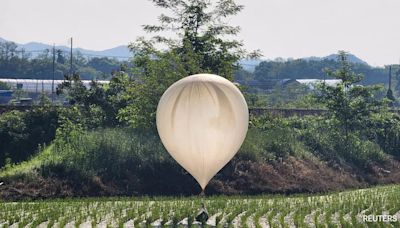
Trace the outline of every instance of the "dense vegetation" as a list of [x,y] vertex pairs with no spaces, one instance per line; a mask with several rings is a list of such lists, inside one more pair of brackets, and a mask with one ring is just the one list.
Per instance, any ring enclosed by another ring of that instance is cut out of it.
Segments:
[[[313,60],[301,59],[297,59],[295,60],[290,60],[281,62],[273,61],[265,61],[260,63],[255,69],[254,76],[254,80],[261,82],[263,82],[274,79],[307,79],[311,78],[320,79],[331,79],[331,77],[327,77],[325,71],[326,68],[336,69],[341,66],[339,61],[331,59]],[[361,82],[363,84],[371,84],[388,83],[388,69],[382,68],[375,68],[363,63],[352,63],[352,69],[357,73],[362,73],[365,77]]]
[[55,108],[45,107],[42,107],[25,112],[17,111],[13,111],[5,113],[0,116],[0,136],[1,140],[0,145],[0,167],[14,163],[17,163],[27,159],[34,154],[41,150],[46,144],[48,145],[54,139],[56,130],[58,126],[58,113]]
[[[161,25],[145,26],[146,31],[159,32],[171,27],[180,36],[175,41],[158,35],[149,40],[140,38],[130,46],[136,51],[132,66],[128,70],[136,75],[130,78],[126,70],[115,72],[109,84],[103,86],[93,81],[89,90],[84,87],[78,74],[67,75],[63,84],[56,90],[69,98],[69,107],[50,108],[47,104],[27,112],[14,111],[0,115],[0,155],[2,168],[0,176],[5,185],[0,187],[0,198],[11,199],[23,197],[36,198],[61,196],[136,195],[161,195],[194,194],[199,190],[194,180],[165,152],[155,129],[155,113],[159,99],[164,91],[174,82],[188,75],[203,72],[218,74],[232,80],[234,73],[238,68],[237,61],[249,55],[242,48],[241,42],[224,38],[237,34],[238,28],[227,25],[223,19],[239,12],[243,7],[230,0],[224,0],[215,5],[203,0],[191,1],[164,1],[154,0],[155,5],[173,13],[159,18]],[[286,92],[274,91],[270,97],[260,97],[244,90],[248,103],[252,106],[262,103],[262,99],[279,104],[297,104],[328,109],[327,115],[289,118],[268,115],[252,117],[247,137],[237,156],[214,178],[207,189],[207,193],[245,194],[309,192],[320,192],[385,183],[400,183],[399,167],[400,151],[400,116],[388,110],[394,101],[378,94],[382,93],[382,86],[359,86],[363,76],[354,72],[345,52],[340,52],[336,67],[326,70],[326,76],[342,80],[338,85],[332,86],[322,83],[311,89],[303,87],[288,87]],[[167,46],[167,50],[157,49],[160,42]],[[30,160],[14,165],[32,155],[37,155]],[[172,27],[164,26],[173,23]],[[257,56],[257,52],[250,55]]]
[[[204,223],[211,227],[366,227],[392,227],[397,225],[400,214],[400,186],[388,186],[317,196],[310,196],[304,195],[288,197],[279,196],[239,197],[228,197],[224,196],[201,198],[197,197],[185,198],[125,198],[75,199],[10,203],[0,203],[0,226],[5,227],[13,226],[46,227],[127,227],[140,226],[146,227],[169,226],[199,226],[193,223],[201,202],[205,204],[210,215],[209,219]],[[390,222],[379,221],[374,222],[381,213],[391,216],[384,218]],[[370,217],[367,221],[363,220],[364,216]]]

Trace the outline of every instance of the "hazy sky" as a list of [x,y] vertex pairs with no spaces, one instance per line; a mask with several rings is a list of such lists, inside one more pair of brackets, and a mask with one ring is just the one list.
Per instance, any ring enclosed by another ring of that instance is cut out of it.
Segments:
[[[231,24],[242,26],[242,31],[238,39],[243,39],[248,49],[261,49],[265,58],[272,59],[278,57],[289,58],[287,57],[324,56],[342,50],[349,51],[373,65],[381,65],[400,62],[400,0],[240,0],[239,3],[245,5],[243,12],[230,20]],[[34,41],[67,45],[67,38],[73,36],[76,46],[89,49],[100,50],[111,48],[115,46],[127,44],[143,34],[141,24],[155,24],[157,15],[161,12],[159,8],[155,8],[149,0],[0,0],[0,37],[20,43]]]

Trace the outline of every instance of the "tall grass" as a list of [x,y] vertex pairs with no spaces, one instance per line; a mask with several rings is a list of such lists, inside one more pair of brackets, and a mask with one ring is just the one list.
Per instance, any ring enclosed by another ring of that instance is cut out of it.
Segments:
[[46,165],[62,165],[66,168],[79,171],[88,176],[99,175],[112,175],[116,177],[121,174],[127,165],[132,166],[144,165],[157,161],[172,161],[169,155],[163,147],[157,135],[153,132],[139,132],[131,129],[121,128],[115,128],[111,129],[103,129],[85,132],[69,139],[68,142],[62,141],[55,141],[53,149],[53,155],[50,160],[46,161]]

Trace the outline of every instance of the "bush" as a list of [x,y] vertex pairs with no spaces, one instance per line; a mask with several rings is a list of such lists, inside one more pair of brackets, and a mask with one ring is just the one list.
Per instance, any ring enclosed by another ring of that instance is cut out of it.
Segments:
[[139,132],[131,129],[123,128],[115,128],[111,129],[100,129],[89,131],[84,131],[76,129],[70,130],[70,132],[63,135],[57,135],[57,139],[54,142],[54,148],[53,150],[55,157],[49,162],[62,164],[69,169],[76,170],[88,176],[106,176],[116,178],[124,172],[125,165],[141,167],[156,162],[161,162],[171,160],[170,156],[164,149],[157,135],[152,132]]
[[146,194],[173,194],[177,191],[183,193],[190,193],[199,190],[192,190],[197,187],[194,179],[175,162],[165,150],[157,134],[153,131],[140,131],[128,128],[96,129],[97,130],[84,131],[75,128],[67,132],[64,125],[65,134],[57,134],[52,153],[42,164],[40,170],[43,176],[48,176],[55,175],[69,180],[73,183],[84,183],[97,178],[107,184],[119,186],[119,189],[130,189],[126,192],[135,191],[140,191],[146,188]]
[[386,153],[390,154],[400,159],[400,117],[396,114],[391,113],[387,112],[382,112],[377,114],[374,114],[370,120],[366,129],[366,134],[369,139],[375,141],[382,149]]
[[337,127],[337,120],[333,119],[329,119],[322,117],[310,117],[296,124],[302,128],[299,130],[301,139],[309,149],[311,151],[317,156],[324,160],[334,162],[348,162],[361,167],[365,167],[373,163],[381,162],[385,161],[386,157],[384,151],[380,148],[378,144],[365,138],[361,133],[356,131],[350,132],[346,135],[341,128]]
[[8,84],[4,82],[0,82],[0,90],[8,90],[12,88],[8,85]]
[[24,112],[14,110],[0,115],[0,167],[4,166],[6,159],[10,163],[16,163],[25,160],[36,153],[40,144],[48,144],[55,138],[55,131],[58,125],[58,113],[56,109],[47,107],[38,107],[31,110]]
[[249,132],[245,142],[242,148],[246,149],[249,145],[247,144],[253,144],[252,149],[247,154],[259,154],[259,156],[265,160],[274,160],[278,158],[285,158],[289,156],[297,156],[306,153],[303,143],[298,138],[298,132],[293,129],[293,119],[276,117],[266,115],[259,117],[255,117],[251,119]]

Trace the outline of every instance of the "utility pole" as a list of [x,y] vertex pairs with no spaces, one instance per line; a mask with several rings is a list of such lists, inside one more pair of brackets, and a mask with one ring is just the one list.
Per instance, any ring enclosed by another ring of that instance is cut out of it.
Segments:
[[389,65],[389,86],[386,97],[387,98],[390,100],[389,106],[392,107],[393,107],[394,104],[395,106],[395,100],[396,100],[394,96],[393,91],[391,89],[391,85],[392,77],[391,73],[392,69],[392,65]]
[[74,74],[73,73],[73,64],[72,66],[73,62],[73,38],[71,37],[70,43],[71,41],[70,50],[70,75]]
[[391,71],[392,73],[392,67],[393,66],[389,65],[389,90],[391,90],[391,86],[392,76]]
[[51,96],[52,100],[52,103],[54,103],[54,88],[55,72],[55,44],[53,44],[53,67],[52,65],[53,69],[52,67],[53,72],[52,85],[52,92]]

